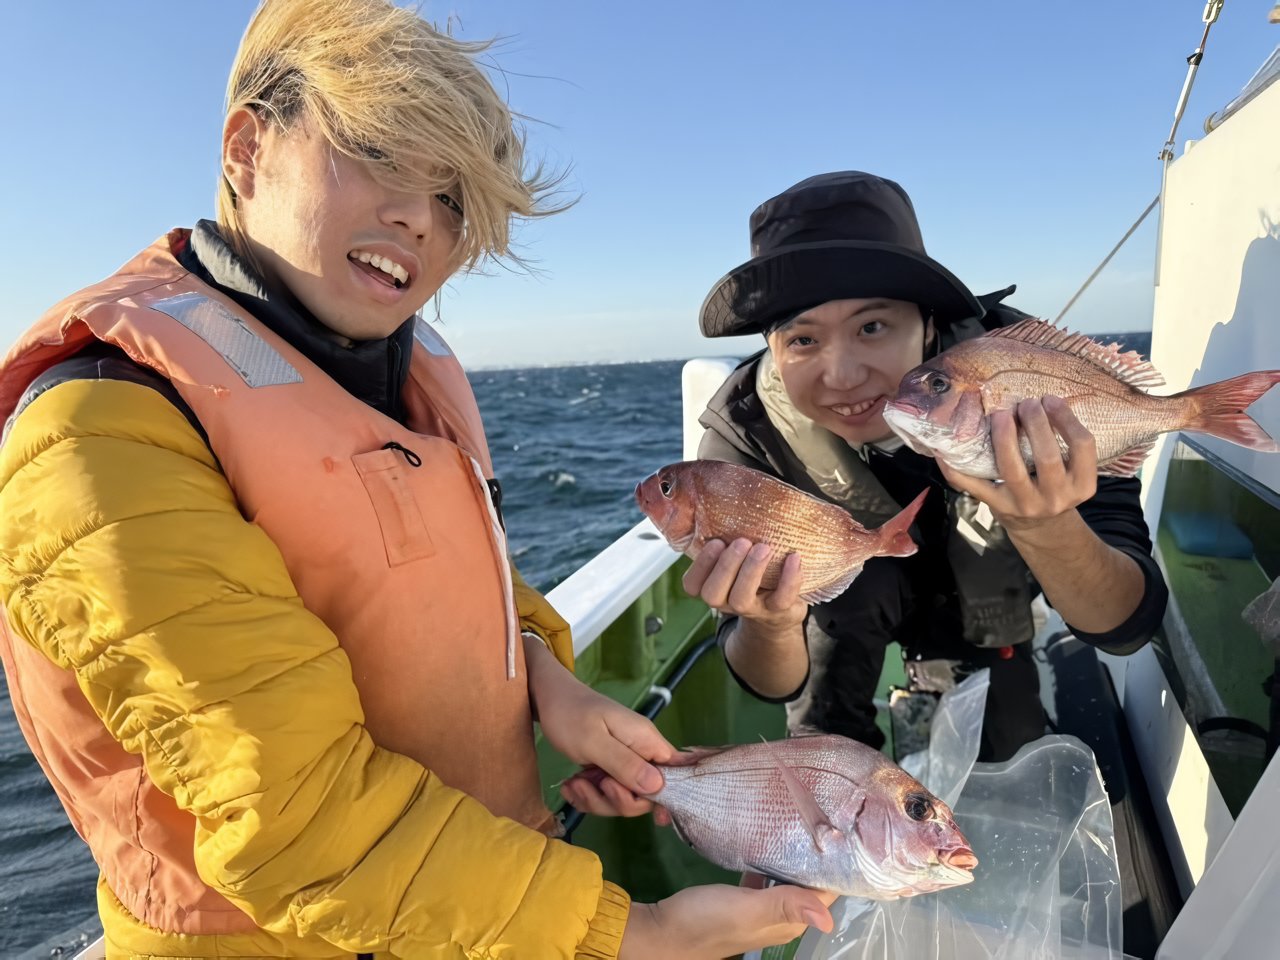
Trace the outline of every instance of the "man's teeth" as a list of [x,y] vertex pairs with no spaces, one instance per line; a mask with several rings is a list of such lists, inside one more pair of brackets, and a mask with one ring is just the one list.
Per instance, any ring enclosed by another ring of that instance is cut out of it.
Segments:
[[877,400],[874,399],[851,405],[842,404],[833,406],[830,408],[840,416],[853,416],[862,414],[871,409],[875,404]]
[[402,266],[390,259],[377,254],[372,254],[366,251],[356,251],[351,254],[352,259],[365,263],[388,274],[401,285],[407,283],[409,278],[408,271]]

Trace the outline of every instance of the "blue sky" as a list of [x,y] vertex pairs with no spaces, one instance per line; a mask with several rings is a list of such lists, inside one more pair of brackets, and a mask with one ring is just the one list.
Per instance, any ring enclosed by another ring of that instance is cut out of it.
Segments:
[[[951,0],[608,3],[603,0],[457,0],[423,5],[429,20],[456,19],[465,38],[503,37],[494,54],[514,108],[541,121],[529,128],[533,152],[570,169],[568,184],[581,198],[573,210],[522,230],[521,251],[539,264],[537,277],[502,272],[452,281],[442,299],[443,331],[468,366],[721,355],[755,349],[757,340],[705,341],[696,331],[697,308],[716,279],[747,257],[747,217],[754,206],[805,176],[833,169],[866,169],[901,181],[915,200],[929,251],[979,292],[1017,282],[1016,306],[1052,317],[1159,189],[1159,153],[1201,24],[1202,0],[1141,0],[1088,4]],[[7,344],[50,303],[109,272],[169,227],[212,214],[225,76],[254,3],[237,0],[68,0],[6,8],[6,56],[0,59],[0,81],[11,91],[0,174],[5,190],[0,279],[9,301],[0,328]],[[1265,22],[1273,0],[1230,0],[1214,30],[1178,140],[1200,136],[1203,118],[1233,97],[1280,40],[1280,29]],[[1088,332],[1145,329],[1150,326],[1154,216],[1070,314],[1070,325]]]

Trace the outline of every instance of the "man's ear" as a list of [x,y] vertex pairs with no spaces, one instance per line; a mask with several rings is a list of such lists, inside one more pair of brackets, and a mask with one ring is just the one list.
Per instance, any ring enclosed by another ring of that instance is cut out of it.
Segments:
[[222,140],[222,173],[231,186],[236,198],[253,198],[255,185],[257,156],[265,133],[265,127],[260,116],[249,107],[238,107],[229,114],[225,121]]
[[938,341],[938,333],[932,315],[927,315],[924,320],[925,326],[924,332],[923,359],[928,359],[937,354],[939,345]]

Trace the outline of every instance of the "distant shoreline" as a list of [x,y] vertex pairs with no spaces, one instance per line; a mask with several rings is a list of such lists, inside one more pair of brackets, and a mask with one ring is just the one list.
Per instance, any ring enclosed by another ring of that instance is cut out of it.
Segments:
[[[539,370],[565,368],[683,362],[693,359],[727,359],[737,361],[745,358],[749,354],[719,353],[710,352],[677,357],[615,360],[581,360],[541,363],[527,363],[464,365],[465,373],[505,372],[523,370]],[[1137,331],[1088,333],[1090,338],[1102,343],[1117,341],[1127,345],[1136,339],[1140,342],[1145,341],[1147,349],[1141,351],[1145,357],[1149,352],[1151,330],[1135,330]]]

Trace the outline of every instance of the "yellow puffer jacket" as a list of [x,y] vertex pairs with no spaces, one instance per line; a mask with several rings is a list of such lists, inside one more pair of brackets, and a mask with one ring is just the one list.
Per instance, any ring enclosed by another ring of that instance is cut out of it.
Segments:
[[[448,787],[413,761],[375,746],[365,729],[348,662],[332,633],[302,605],[273,543],[243,517],[210,449],[183,416],[154,389],[134,383],[84,380],[54,386],[20,414],[0,450],[0,589],[11,628],[63,669],[74,670],[82,693],[115,739],[143,759],[148,777],[198,819],[194,856],[202,879],[254,918],[262,932],[214,938],[171,935],[145,927],[100,891],[111,956],[197,957],[346,956],[362,951],[413,958],[604,958],[616,956],[630,904],[625,893],[602,880],[597,857],[490,813],[479,803]],[[518,587],[520,615],[568,663],[572,658],[566,627],[534,590]],[[258,785],[252,797],[242,795],[246,782]]]

